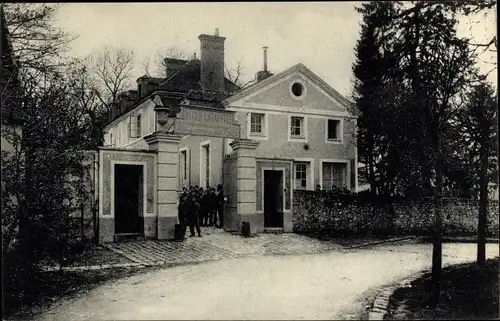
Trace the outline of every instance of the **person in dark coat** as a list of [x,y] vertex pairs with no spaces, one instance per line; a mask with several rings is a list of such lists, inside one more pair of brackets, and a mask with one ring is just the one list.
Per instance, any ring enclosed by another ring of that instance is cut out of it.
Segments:
[[179,224],[181,225],[183,233],[183,237],[184,237],[186,230],[186,223],[187,217],[186,219],[185,205],[186,199],[186,195],[183,191],[183,193],[181,193],[178,206],[178,216]]
[[201,226],[208,226],[209,224],[209,204],[208,197],[207,199],[208,187],[207,190],[203,192],[203,189],[200,189],[199,202],[201,209],[200,218],[201,216]]
[[213,225],[217,226],[217,200],[217,196],[214,188],[210,188],[208,192],[207,199],[207,203],[210,221],[212,227]]
[[190,193],[186,202],[186,207],[185,207],[187,215],[187,219],[190,231],[190,237],[195,237],[195,226],[199,237],[201,237],[200,220],[201,207],[197,201],[195,192]]
[[223,228],[224,221],[223,217],[224,203],[224,198],[223,185],[219,184],[217,187],[216,204],[218,217],[219,223],[219,228]]

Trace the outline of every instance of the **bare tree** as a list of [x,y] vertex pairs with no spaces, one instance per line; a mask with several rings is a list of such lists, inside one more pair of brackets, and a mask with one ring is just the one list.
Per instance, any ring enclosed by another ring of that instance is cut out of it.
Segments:
[[147,58],[144,58],[141,64],[142,70],[146,76],[152,77],[150,71],[150,57],[145,57]]
[[166,67],[165,58],[177,59],[181,59],[186,60],[189,58],[189,54],[173,46],[171,46],[165,49],[159,49],[157,52],[155,60],[156,71],[159,76],[165,78],[166,74]]
[[47,72],[57,69],[69,61],[64,55],[69,48],[69,44],[77,37],[68,34],[57,28],[53,24],[59,5],[55,4],[23,3],[6,3],[2,5],[2,9],[5,13],[6,24],[12,41],[14,54],[23,72],[29,72],[32,74],[42,75]]
[[256,80],[255,78],[245,82],[242,81],[245,75],[244,70],[243,59],[238,59],[237,63],[236,61],[236,66],[233,68],[228,67],[228,65],[225,65],[225,77],[232,82],[242,89],[254,83]]
[[119,94],[130,87],[133,67],[134,67],[135,53],[131,50],[123,48],[111,47],[106,46],[103,50],[89,57],[89,64],[93,79],[93,87],[102,103],[106,105],[116,100]]

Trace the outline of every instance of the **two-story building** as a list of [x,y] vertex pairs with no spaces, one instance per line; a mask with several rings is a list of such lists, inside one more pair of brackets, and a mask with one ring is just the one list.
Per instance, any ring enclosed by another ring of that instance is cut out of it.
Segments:
[[[256,232],[269,228],[279,228],[292,232],[292,198],[294,189],[315,189],[318,185],[323,189],[330,189],[335,186],[357,191],[357,155],[354,134],[359,113],[351,103],[301,63],[274,75],[267,70],[267,50],[264,48],[264,70],[257,73],[255,83],[248,87],[241,89],[224,76],[224,37],[220,37],[217,30],[215,35],[200,35],[201,57],[187,60],[166,59],[166,79],[151,78],[144,76],[137,80],[138,89],[123,94],[119,102],[112,107],[110,123],[105,128],[105,149],[127,151],[147,154],[152,146],[149,137],[159,130],[158,116],[155,112],[155,106],[181,106],[172,132],[179,136],[176,172],[171,175],[177,179],[178,188],[197,185],[205,188],[223,183],[231,204],[231,195],[238,195],[238,206],[233,204],[234,213],[244,209],[256,215],[251,220]],[[148,176],[153,177],[153,173],[148,173],[129,171],[127,177],[140,177],[139,201],[120,210],[125,211],[140,206],[139,216],[155,209],[157,217],[162,207],[159,199],[147,194],[146,189],[161,189],[162,177],[158,176],[156,185],[148,187]],[[235,140],[255,142],[248,166],[243,161],[245,155],[234,156]],[[238,161],[238,176],[225,168],[225,163],[230,162],[232,154]],[[224,225],[229,229],[237,229],[241,221],[234,221]],[[110,183],[124,186],[127,178]],[[111,205],[108,210],[118,211],[117,206]],[[144,218],[143,224],[152,226],[148,219]],[[235,185],[231,181],[237,179],[241,182]],[[246,207],[245,202],[252,206]]]

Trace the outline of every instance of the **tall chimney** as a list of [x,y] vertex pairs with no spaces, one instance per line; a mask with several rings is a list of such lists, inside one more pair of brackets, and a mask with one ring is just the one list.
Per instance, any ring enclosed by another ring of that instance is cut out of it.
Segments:
[[273,75],[273,74],[268,71],[267,58],[267,51],[268,47],[267,46],[263,46],[265,47],[262,47],[263,51],[263,62],[264,60],[263,70],[257,72],[256,77],[257,82],[261,81]]
[[219,37],[218,29],[215,30],[215,35],[211,36],[211,35],[202,34],[198,37],[200,41],[201,49],[201,63],[200,61],[201,66],[200,79],[201,87],[203,91],[210,91],[225,92],[224,71],[224,45],[225,37]]
[[268,47],[266,46],[265,46],[261,49],[263,49],[264,65],[264,67],[263,71],[267,72],[268,71],[267,66],[267,51]]

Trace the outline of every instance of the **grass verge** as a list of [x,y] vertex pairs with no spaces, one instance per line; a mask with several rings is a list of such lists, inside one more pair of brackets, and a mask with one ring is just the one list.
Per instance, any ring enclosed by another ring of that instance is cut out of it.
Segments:
[[68,272],[64,271],[40,273],[35,280],[27,290],[21,300],[9,300],[5,293],[2,312],[4,320],[27,320],[32,319],[35,315],[48,308],[56,302],[62,299],[70,299],[86,293],[95,288],[108,282],[134,275],[151,271],[157,268],[153,267],[142,268],[135,267],[131,268],[117,268],[76,272]]
[[427,274],[411,283],[411,287],[400,288],[394,292],[389,302],[389,312],[384,319],[389,320],[491,320],[499,318],[499,262],[498,258],[487,260],[484,267],[480,267],[473,263],[463,264],[446,267],[442,270],[441,301],[434,309],[429,306],[429,297],[431,286],[431,276]]

